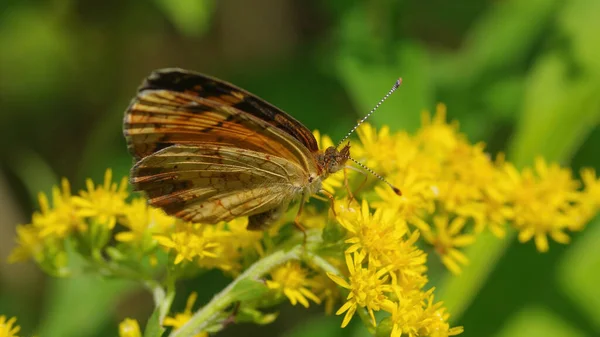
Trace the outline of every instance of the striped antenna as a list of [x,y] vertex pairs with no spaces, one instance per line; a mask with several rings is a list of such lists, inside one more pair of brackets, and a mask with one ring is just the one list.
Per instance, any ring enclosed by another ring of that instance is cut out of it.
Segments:
[[348,157],[348,158],[363,169],[370,173],[377,178],[391,187],[395,194],[399,195],[401,197],[402,193],[400,189],[396,187],[380,175],[369,168],[363,164],[354,159],[355,158]]
[[351,134],[355,132],[357,128],[369,118],[381,105],[396,89],[400,86],[402,82],[402,78],[399,78],[395,83],[388,93],[377,103],[375,107],[354,126],[338,144],[338,148],[348,139]]

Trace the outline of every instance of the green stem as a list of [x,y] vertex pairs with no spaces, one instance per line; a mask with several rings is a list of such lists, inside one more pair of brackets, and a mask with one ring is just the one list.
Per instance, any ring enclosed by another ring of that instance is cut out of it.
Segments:
[[361,308],[357,308],[356,312],[359,316],[365,326],[370,333],[374,334],[376,330],[376,328],[373,324],[372,319],[371,319],[367,310],[365,307],[359,307]]
[[166,293],[164,288],[159,285],[157,285],[151,288],[153,295],[153,297],[156,308],[159,312],[159,322],[162,323],[169,311],[175,296],[175,283],[173,279],[169,278],[166,282]]
[[328,272],[333,274],[337,276],[343,277],[342,273],[334,266],[327,261],[322,257],[310,251],[307,251],[305,256],[309,258],[310,261],[316,265],[322,270],[325,272]]
[[213,319],[219,315],[225,308],[235,301],[230,295],[235,286],[243,280],[248,279],[257,279],[268,272],[276,266],[291,260],[299,260],[307,248],[300,244],[287,251],[277,251],[272,254],[257,261],[218,294],[206,305],[198,311],[181,327],[170,334],[169,337],[190,337],[198,333],[213,323]]
[[94,267],[96,272],[103,276],[108,276],[130,280],[142,283],[144,286],[152,291],[156,288],[160,288],[160,284],[155,280],[150,278],[139,271],[126,267],[120,265],[111,261],[107,261],[100,253],[92,250],[91,259],[88,259],[92,267]]

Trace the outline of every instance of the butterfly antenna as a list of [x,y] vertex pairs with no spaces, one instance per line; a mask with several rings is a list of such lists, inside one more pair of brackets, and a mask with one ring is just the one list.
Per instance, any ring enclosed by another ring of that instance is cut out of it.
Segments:
[[348,157],[349,159],[366,171],[370,173],[377,178],[383,182],[390,186],[395,193],[401,197],[402,193],[400,189],[396,187],[380,175],[365,165],[359,162],[353,158],[352,157]]
[[402,82],[402,78],[399,78],[395,83],[388,93],[378,102],[374,108],[355,125],[338,144],[338,148],[348,139],[351,134],[355,132],[357,128],[369,118],[381,105],[396,89],[400,86]]

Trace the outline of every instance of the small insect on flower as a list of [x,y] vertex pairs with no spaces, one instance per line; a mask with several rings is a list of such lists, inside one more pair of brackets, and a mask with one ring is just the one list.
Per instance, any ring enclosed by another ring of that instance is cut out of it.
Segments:
[[[125,113],[124,132],[128,147],[136,162],[131,171],[131,182],[136,190],[145,191],[151,205],[162,208],[165,212],[188,221],[214,224],[223,221],[229,221],[241,216],[249,216],[248,229],[255,230],[264,229],[281,217],[292,201],[300,200],[300,208],[295,222],[297,227],[303,229],[298,219],[305,201],[314,193],[321,193],[333,200],[333,196],[323,189],[323,182],[329,175],[341,170],[350,158],[350,143],[343,144],[357,126],[336,146],[319,149],[317,140],[307,128],[291,116],[267,102],[244,90],[218,79],[180,69],[164,69],[155,71],[145,80]],[[362,123],[401,84],[399,79],[390,91],[369,114],[357,124]]]

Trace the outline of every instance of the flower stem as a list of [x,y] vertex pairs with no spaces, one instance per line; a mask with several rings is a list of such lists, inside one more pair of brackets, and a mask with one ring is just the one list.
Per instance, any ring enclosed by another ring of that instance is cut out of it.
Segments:
[[152,288],[153,296],[156,308],[159,312],[159,321],[161,324],[168,313],[170,309],[175,296],[175,280],[169,277],[166,281],[166,288],[159,286]]
[[257,261],[218,294],[207,304],[193,315],[189,321],[169,335],[171,337],[191,337],[214,323],[213,319],[218,316],[221,312],[235,300],[230,294],[237,284],[246,279],[257,279],[268,272],[276,266],[291,260],[298,260],[303,254],[303,250],[308,249],[301,244],[286,251],[283,250],[277,251]]

